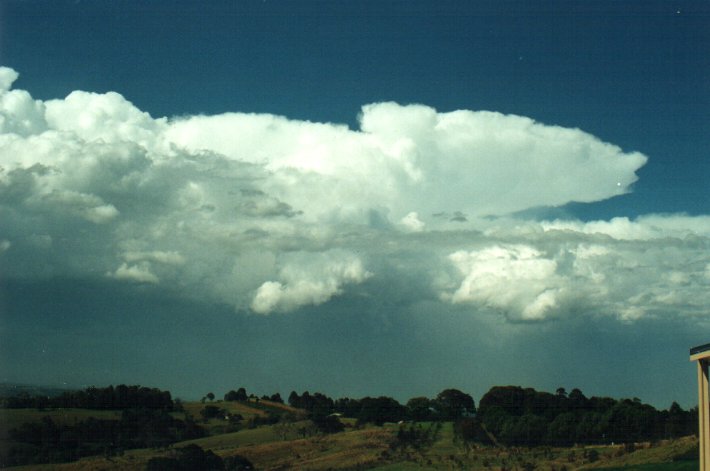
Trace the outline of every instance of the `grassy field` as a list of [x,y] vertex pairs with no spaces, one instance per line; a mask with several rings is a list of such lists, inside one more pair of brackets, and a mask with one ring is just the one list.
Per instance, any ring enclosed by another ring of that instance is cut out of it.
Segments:
[[601,470],[606,471],[683,471],[695,471],[699,469],[699,461],[677,461],[679,462],[659,463],[653,463],[623,467],[598,468]]
[[599,453],[604,459],[589,465],[585,468],[606,469],[604,468],[615,469],[621,468],[632,469],[638,466],[661,466],[665,469],[683,469],[693,462],[697,470],[698,458],[698,444],[697,437],[692,436],[659,443],[654,446],[650,444],[644,444],[631,453],[623,453],[623,446],[607,447]]
[[266,417],[269,413],[264,409],[253,407],[247,404],[236,402],[217,401],[212,403],[208,402],[204,403],[198,402],[188,402],[183,404],[184,411],[197,419],[201,418],[200,411],[207,406],[214,406],[225,410],[231,414],[240,414],[246,419],[256,416]]
[[[698,461],[657,462],[629,465],[623,463],[648,459],[666,459],[679,449],[676,442],[658,444],[651,453],[638,450],[625,457],[620,454],[621,447],[605,447],[596,463],[588,463],[584,457],[584,448],[564,449],[500,449],[489,447],[464,448],[450,442],[444,429],[436,443],[427,449],[417,451],[409,449],[393,452],[390,446],[395,436],[393,427],[371,427],[330,435],[282,440],[273,425],[176,444],[171,449],[194,443],[206,449],[210,449],[223,458],[237,454],[249,458],[259,470],[299,469],[308,470],[345,469],[373,469],[383,471],[411,471],[453,469],[465,469],[486,471],[534,469],[538,471],[559,470],[565,468],[571,471],[581,469],[639,471],[689,471],[697,469]],[[17,468],[16,469],[58,470],[72,471],[142,469],[151,457],[169,455],[169,450],[146,450],[130,450],[121,456],[109,459],[101,457],[86,458],[73,463]],[[681,439],[684,448],[693,443],[693,439]]]

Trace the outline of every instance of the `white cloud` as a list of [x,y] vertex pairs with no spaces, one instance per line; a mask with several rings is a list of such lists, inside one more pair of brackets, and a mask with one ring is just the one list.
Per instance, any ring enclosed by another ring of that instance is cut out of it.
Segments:
[[410,212],[404,217],[400,220],[401,224],[410,231],[415,232],[420,232],[424,230],[425,224],[420,220],[417,212]]
[[[491,310],[501,313],[511,320],[538,320],[577,315],[611,316],[629,322],[644,317],[684,316],[694,318],[706,317],[710,298],[708,291],[707,264],[710,259],[706,248],[710,239],[698,229],[704,226],[703,218],[652,215],[635,221],[620,219],[609,223],[569,221],[544,222],[498,221],[469,243],[476,249],[456,251],[450,254],[440,268],[441,272],[437,286],[444,301],[472,306],[473,310]],[[649,221],[668,228],[663,232],[657,228],[650,238]],[[447,265],[456,269],[452,275]],[[604,233],[598,231],[599,226],[606,229]],[[506,240],[508,245],[501,245],[500,240]]]
[[329,252],[320,255],[310,254],[299,254],[280,270],[279,276],[282,281],[268,281],[262,284],[256,292],[251,306],[254,311],[261,314],[268,314],[274,311],[290,311],[305,305],[318,305],[328,301],[332,297],[341,293],[344,285],[361,283],[373,275],[364,268],[361,260],[351,254],[335,252]]
[[19,75],[16,71],[10,68],[6,67],[0,67],[0,92],[7,92],[15,81],[16,81]]
[[619,217],[606,221],[595,221],[587,222],[558,220],[549,222],[543,222],[542,226],[545,231],[567,230],[581,232],[587,234],[593,234],[606,235],[615,239],[624,240],[646,240],[670,237],[678,237],[699,236],[710,237],[710,216],[689,216],[681,214],[671,214],[669,215],[650,215],[642,216],[635,220],[624,217]]
[[11,90],[11,86],[17,79],[20,75],[15,71],[6,67],[0,67],[0,134],[18,134],[24,136],[40,132],[46,129],[46,124],[44,120],[44,105],[39,101],[33,100],[28,92],[21,90]]
[[42,203],[46,205],[50,205],[74,214],[94,223],[99,224],[107,222],[118,216],[119,212],[112,204],[104,204],[101,198],[94,195],[86,194],[68,190],[55,190],[50,193],[42,196]]
[[46,109],[45,117],[48,125],[51,129],[69,132],[86,141],[95,141],[99,140],[109,143],[131,142],[149,148],[155,146],[160,130],[165,126],[165,119],[154,120],[149,114],[139,110],[118,93],[112,92],[101,94],[76,91],[61,100],[50,100],[45,103]]
[[561,282],[556,278],[557,262],[545,257],[537,249],[523,245],[507,246],[496,245],[476,251],[458,251],[449,256],[450,261],[456,266],[463,278],[457,289],[452,293],[444,293],[443,298],[455,303],[471,303],[502,310],[507,313],[511,311],[522,319],[531,320],[544,318],[548,312],[557,306],[556,293]]
[[150,263],[144,263],[137,265],[130,265],[123,263],[113,273],[109,273],[108,276],[119,280],[132,281],[142,283],[158,283],[159,281],[158,277],[150,272]]
[[342,126],[296,121],[270,115],[227,114],[184,118],[170,124],[165,133],[166,140],[192,152],[208,150],[233,159],[262,164],[274,174],[266,186],[274,196],[303,211],[308,219],[358,214],[375,207],[385,207],[396,220],[415,212],[428,216],[443,211],[461,211],[470,215],[504,214],[542,205],[560,205],[573,201],[594,201],[625,193],[636,179],[635,171],[645,163],[646,157],[638,153],[626,153],[579,130],[544,125],[527,118],[488,112],[458,111],[443,114],[423,105],[402,106],[394,103],[379,103],[362,107],[361,131],[352,131]]
[[171,265],[181,265],[185,263],[185,258],[180,254],[176,252],[150,251],[152,252],[134,252],[130,251],[123,254],[123,258],[130,263],[140,261],[148,261],[161,263]]
[[538,206],[601,200],[629,191],[646,156],[626,152],[579,130],[545,125],[524,117],[466,110],[442,113],[423,105],[373,104],[362,107],[359,131],[339,125],[291,120],[285,117],[239,113],[154,119],[117,93],[73,92],[64,99],[39,101],[25,91],[10,89],[18,74],[9,68],[0,68],[0,255],[4,277],[102,277],[172,287],[188,295],[262,313],[283,312],[324,303],[358,285],[381,295],[403,277],[413,280],[410,297],[442,299],[475,312],[494,311],[511,320],[540,320],[572,315],[610,315],[629,322],[640,317],[665,315],[702,316],[708,305],[710,216],[655,215],[590,222],[517,220],[504,215]]

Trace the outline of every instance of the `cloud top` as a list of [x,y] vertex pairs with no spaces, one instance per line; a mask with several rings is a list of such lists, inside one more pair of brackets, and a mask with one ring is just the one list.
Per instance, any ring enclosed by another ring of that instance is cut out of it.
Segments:
[[[189,117],[170,124],[165,134],[167,140],[191,152],[210,151],[229,158],[262,165],[275,175],[271,192],[302,210],[307,217],[320,218],[346,209],[349,214],[383,206],[397,220],[415,212],[428,216],[447,211],[479,216],[506,214],[538,206],[559,206],[573,201],[586,202],[597,201],[625,193],[637,179],[635,173],[647,160],[641,153],[628,153],[579,130],[544,125],[527,118],[490,112],[457,111],[444,114],[424,105],[403,106],[395,103],[378,103],[364,106],[360,115],[361,129],[356,132],[337,125],[296,121],[270,115],[225,114],[216,116]],[[295,179],[308,184],[309,191],[286,184]],[[327,201],[337,202],[337,209]]]
[[99,94],[77,90],[62,100],[36,101],[27,91],[11,89],[18,74],[10,68],[0,68],[0,262],[4,275],[14,278],[65,277],[100,277],[111,282],[167,286],[193,297],[232,304],[237,309],[264,314],[292,311],[326,303],[354,288],[381,294],[399,278],[417,279],[410,296],[454,304],[475,312],[494,312],[514,321],[545,320],[578,313],[609,314],[628,321],[669,311],[697,317],[707,299],[710,260],[706,251],[710,230],[707,217],[660,215],[597,222],[516,220],[511,214],[534,207],[603,200],[629,191],[647,157],[602,141],[580,130],[546,125],[525,117],[464,110],[443,113],[425,105],[371,104],[362,107],[358,131],[336,124],[291,120],[282,116],[240,113],[155,119],[115,92]]

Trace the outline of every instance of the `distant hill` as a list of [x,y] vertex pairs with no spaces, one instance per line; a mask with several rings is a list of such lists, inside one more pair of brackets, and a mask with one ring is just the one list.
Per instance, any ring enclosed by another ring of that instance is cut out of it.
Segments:
[[17,396],[22,394],[26,394],[32,396],[42,396],[53,397],[58,396],[66,392],[76,390],[71,388],[65,388],[54,386],[36,385],[12,383],[0,383],[0,397],[6,397]]

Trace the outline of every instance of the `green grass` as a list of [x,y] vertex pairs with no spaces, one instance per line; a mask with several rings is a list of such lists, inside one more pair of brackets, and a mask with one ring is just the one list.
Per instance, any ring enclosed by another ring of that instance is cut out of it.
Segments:
[[214,451],[245,446],[259,445],[281,440],[278,426],[263,426],[253,429],[247,429],[236,432],[217,435],[178,443],[172,446],[178,447],[190,444],[196,444],[205,449],[210,449]]
[[424,471],[435,470],[438,468],[425,466],[416,463],[406,462],[397,463],[380,466],[371,469],[378,471]]
[[184,411],[192,416],[195,420],[199,421],[202,417],[200,413],[206,406],[214,406],[225,410],[231,414],[240,414],[246,419],[256,416],[265,416],[267,415],[266,411],[252,407],[247,404],[238,402],[216,401],[214,402],[207,402],[203,403],[199,402],[189,402],[183,403]]
[[597,468],[598,471],[696,471],[699,467],[699,461],[681,461],[665,463],[655,463],[635,465],[623,467]]

